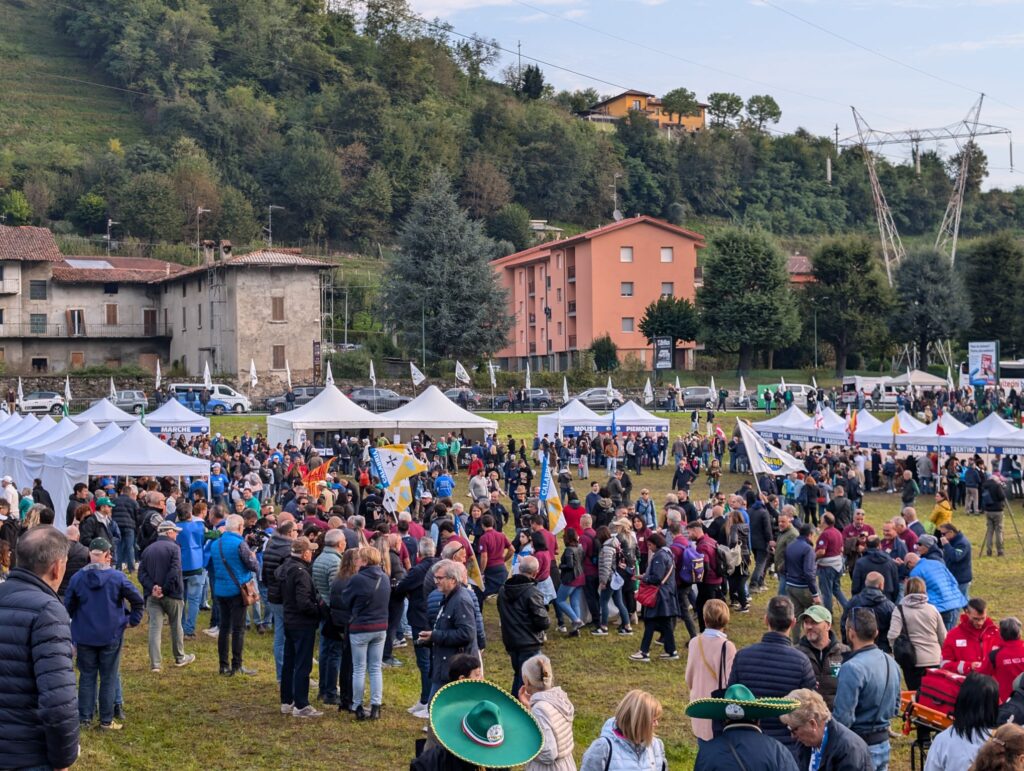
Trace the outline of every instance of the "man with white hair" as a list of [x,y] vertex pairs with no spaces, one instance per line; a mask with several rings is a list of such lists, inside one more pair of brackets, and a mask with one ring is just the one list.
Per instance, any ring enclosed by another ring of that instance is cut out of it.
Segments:
[[[340,639],[330,639],[324,632],[327,622],[321,624],[319,652],[319,699],[323,704],[339,705],[339,681],[341,669],[342,643]],[[345,544],[344,533],[339,529],[327,530],[324,536],[324,549],[312,563],[312,581],[319,597],[326,602],[330,596],[331,585],[338,572]]]
[[[254,578],[258,566],[256,558],[247,545],[242,535],[244,523],[243,517],[233,514],[226,518],[223,534],[211,547],[211,562],[213,566],[214,580],[213,594],[220,611],[218,642],[218,651],[221,674],[227,676],[239,674],[248,675],[256,674],[255,670],[244,667],[242,662],[245,630],[245,605],[242,599],[242,587]],[[229,661],[229,647],[231,656]]]
[[519,562],[519,573],[509,579],[498,591],[498,606],[503,644],[510,658],[513,671],[511,693],[517,694],[522,684],[521,667],[524,662],[539,652],[545,640],[545,632],[551,624],[541,592],[537,586],[536,577],[539,567],[538,560],[532,556],[525,556]]
[[11,477],[6,475],[2,477],[2,490],[3,496],[9,504],[11,512],[18,512],[19,496],[16,488]]
[[465,566],[452,560],[443,559],[435,565],[434,576],[436,584],[443,597],[437,617],[432,629],[420,632],[418,640],[421,645],[429,645],[432,649],[431,685],[432,697],[448,680],[448,668],[450,660],[456,654],[467,653],[479,656],[476,616],[474,608],[473,593],[465,586],[466,576]]

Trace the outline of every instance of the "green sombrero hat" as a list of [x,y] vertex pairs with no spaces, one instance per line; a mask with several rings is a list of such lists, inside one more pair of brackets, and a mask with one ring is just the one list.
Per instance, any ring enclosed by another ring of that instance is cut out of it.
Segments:
[[799,701],[777,698],[756,698],[749,688],[741,684],[734,684],[727,689],[723,698],[702,698],[690,702],[685,711],[686,715],[695,718],[716,720],[747,721],[781,716],[799,708]]
[[540,752],[543,741],[541,731],[535,719],[518,700],[499,687],[485,680],[459,680],[442,687],[432,698],[429,708],[430,726],[439,743],[455,756],[467,762],[489,768],[508,768],[526,764]]

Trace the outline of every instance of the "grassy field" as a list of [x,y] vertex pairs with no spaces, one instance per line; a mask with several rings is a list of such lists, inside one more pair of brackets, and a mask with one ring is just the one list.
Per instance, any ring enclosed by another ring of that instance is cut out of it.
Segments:
[[[396,650],[405,667],[385,670],[385,707],[379,724],[355,723],[350,717],[329,711],[320,720],[300,721],[279,715],[270,636],[247,635],[246,663],[259,671],[255,678],[223,678],[217,675],[216,641],[203,635],[186,649],[197,654],[197,662],[183,671],[166,666],[162,674],[149,673],[145,624],[128,632],[122,667],[127,718],[124,731],[114,734],[86,731],[82,738],[82,756],[75,768],[106,769],[122,766],[137,769],[165,769],[172,764],[183,769],[313,768],[406,769],[422,724],[404,711],[417,699],[418,679],[411,648]],[[626,690],[639,686],[660,698],[666,711],[659,728],[673,769],[691,768],[697,747],[683,712],[688,699],[684,678],[686,661],[635,663],[626,659],[638,646],[640,636],[568,639],[554,632],[544,650],[554,662],[555,678],[576,704],[576,756],[578,760]],[[1009,522],[1008,556],[1000,560],[976,557],[973,595],[988,598],[994,617],[1021,613],[1022,552]],[[512,674],[500,640],[495,606],[489,602],[484,611],[488,640],[484,659],[486,676],[507,688]],[[735,614],[728,634],[741,647],[760,639],[768,593],[755,596],[751,614]],[[899,512],[897,497],[874,493],[864,500],[870,522],[878,529],[881,522]],[[536,415],[496,415],[502,435],[510,432],[518,438],[533,436]],[[213,419],[213,430],[230,434],[261,428],[264,420],[232,417]],[[650,487],[660,502],[671,483],[669,470],[641,475],[634,485]],[[978,546],[984,530],[982,519],[958,514],[955,520]],[[907,740],[895,740],[893,769],[908,768]],[[743,479],[727,474],[722,489],[735,490]],[[707,497],[703,478],[695,488],[694,498]],[[681,418],[673,416],[673,432],[685,430]],[[729,432],[736,416],[728,415],[724,427]],[[685,645],[685,630],[678,624],[676,633]],[[465,476],[459,478],[457,493],[465,491]],[[164,657],[170,656],[165,634]]]

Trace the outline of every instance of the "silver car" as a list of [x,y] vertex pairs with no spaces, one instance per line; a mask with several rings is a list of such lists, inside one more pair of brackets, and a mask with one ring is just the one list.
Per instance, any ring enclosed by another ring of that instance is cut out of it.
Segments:
[[585,390],[575,397],[582,403],[592,409],[616,409],[625,402],[623,395],[619,390],[613,388],[610,393],[606,387],[598,387]]
[[114,403],[117,407],[127,412],[135,414],[141,414],[144,409],[148,409],[148,400],[145,392],[138,390],[128,390],[124,391],[116,391]]

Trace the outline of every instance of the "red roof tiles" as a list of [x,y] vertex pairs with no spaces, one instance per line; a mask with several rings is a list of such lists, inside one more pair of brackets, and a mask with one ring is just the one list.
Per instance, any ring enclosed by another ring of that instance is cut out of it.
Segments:
[[29,226],[6,227],[0,224],[0,260],[9,261],[30,261],[61,262],[63,258],[54,239],[51,231],[45,228]]

